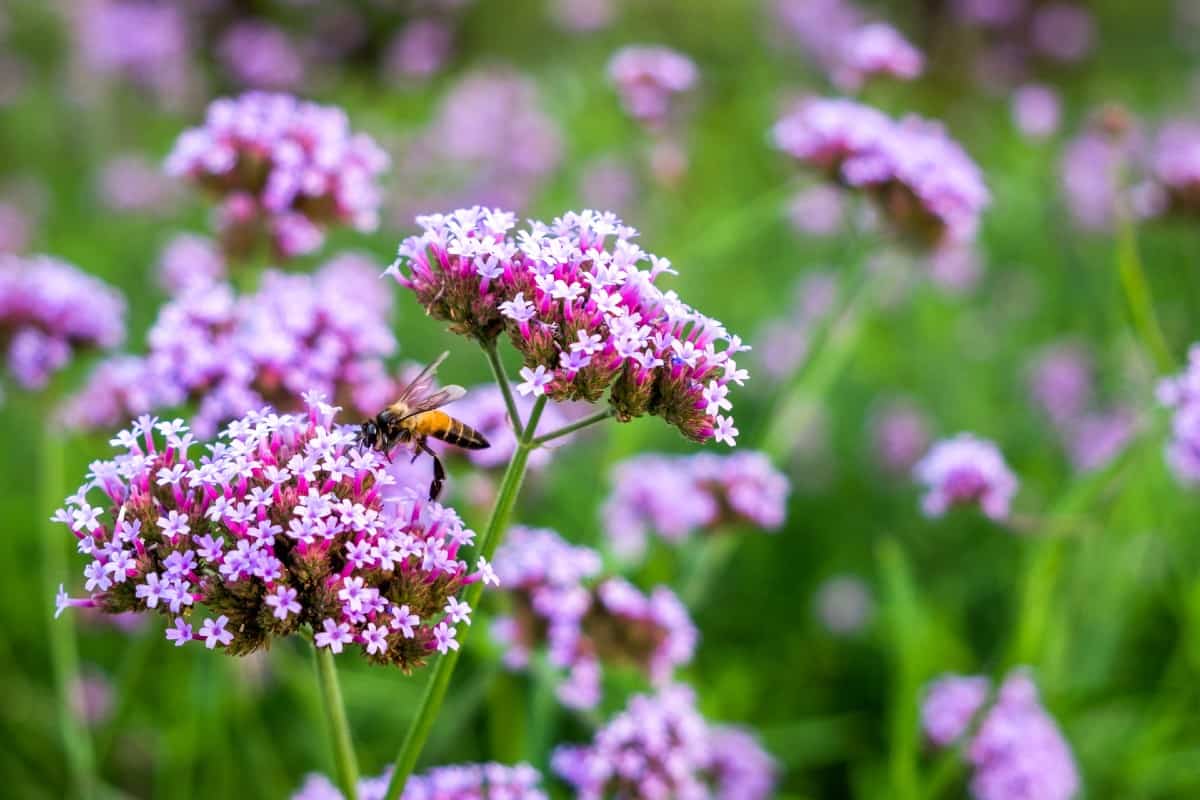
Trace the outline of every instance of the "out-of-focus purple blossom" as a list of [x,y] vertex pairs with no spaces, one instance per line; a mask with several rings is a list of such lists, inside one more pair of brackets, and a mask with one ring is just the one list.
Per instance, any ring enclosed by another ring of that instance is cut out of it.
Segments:
[[608,77],[617,90],[625,111],[638,122],[654,129],[662,128],[676,113],[675,107],[681,95],[692,89],[698,78],[697,66],[688,56],[663,46],[631,45],[622,48],[613,55],[608,64]]
[[1013,120],[1018,130],[1027,137],[1039,139],[1053,135],[1059,128],[1062,113],[1060,97],[1056,91],[1047,86],[1038,84],[1028,84],[1015,89],[1011,100]]
[[[400,800],[547,800],[547,795],[541,788],[542,775],[535,768],[525,763],[510,766],[494,763],[466,764],[430,768],[427,772],[410,776]],[[344,796],[325,775],[310,774],[291,800],[344,800]],[[380,776],[360,779],[356,787],[358,800],[384,800],[393,769],[389,766]]]
[[1067,342],[1052,345],[1042,350],[1034,359],[1029,378],[1030,394],[1035,404],[1057,425],[1066,425],[1080,416],[1093,400],[1093,363],[1087,350],[1077,343]]
[[669,587],[658,586],[648,596],[621,578],[614,577],[594,582],[601,569],[600,555],[589,548],[570,545],[552,530],[514,527],[495,557],[495,569],[501,585],[512,596],[514,615],[496,619],[492,635],[507,647],[504,659],[509,668],[526,668],[534,649],[545,645],[551,665],[568,671],[558,690],[559,701],[570,708],[595,708],[601,698],[601,663],[636,664],[656,685],[670,681],[675,670],[691,660],[699,635],[686,609]]
[[559,125],[544,110],[536,83],[512,70],[500,68],[470,72],[448,90],[427,130],[408,146],[406,154],[397,171],[395,213],[400,225],[408,226],[413,216],[431,207],[453,207],[475,204],[524,209],[545,180],[552,174],[562,161],[563,143]]
[[875,455],[879,463],[888,471],[899,474],[908,474],[914,465],[928,449],[931,436],[930,424],[927,416],[911,402],[906,400],[892,400],[882,407],[872,416],[872,437]]
[[806,361],[813,338],[826,323],[833,312],[838,295],[837,277],[829,270],[816,270],[805,274],[797,282],[791,307],[780,317],[768,321],[760,333],[756,347],[756,359],[764,373],[772,380],[782,380],[792,375]]
[[842,46],[842,56],[833,76],[835,83],[843,88],[853,90],[859,88],[871,77],[884,76],[906,81],[914,79],[920,75],[924,67],[924,56],[892,26],[882,23],[869,23],[855,30],[847,36]]
[[1193,344],[1188,353],[1188,363],[1180,374],[1162,380],[1158,385],[1156,394],[1160,404],[1172,410],[1172,437],[1166,448],[1167,462],[1181,481],[1191,484],[1200,482],[1200,344]]
[[162,215],[170,214],[179,201],[179,187],[161,172],[151,161],[137,154],[123,154],[110,159],[103,167],[98,178],[98,188],[100,197],[107,208],[116,212]]
[[946,675],[935,680],[926,688],[921,708],[921,724],[924,734],[933,745],[940,747],[949,746],[966,734],[972,721],[987,701],[991,682],[985,677],[971,677],[955,675]]
[[83,67],[89,75],[101,75],[124,79],[151,90],[166,101],[186,93],[192,79],[187,24],[183,10],[176,5],[138,0],[81,0],[79,9],[73,16],[76,38]]
[[1075,222],[1085,230],[1106,231],[1112,228],[1120,204],[1127,206],[1128,212],[1140,217],[1153,216],[1161,211],[1161,203],[1156,197],[1158,187],[1138,182],[1144,173],[1147,147],[1145,135],[1140,126],[1122,109],[1110,107],[1101,110],[1093,116],[1084,130],[1065,146],[1060,168],[1064,198]]
[[1053,60],[1061,62],[1077,62],[1086,57],[1093,47],[1095,35],[1095,23],[1092,12],[1080,5],[1069,3],[1050,3],[1036,9],[1033,13],[1031,24],[1030,41],[1035,50]]
[[111,348],[120,344],[125,334],[125,300],[119,292],[96,278],[63,261],[47,256],[22,257],[0,254],[0,346],[5,351],[9,374],[23,388],[33,390],[44,388],[53,374],[66,365],[73,355],[82,350]]
[[964,294],[973,290],[983,278],[985,270],[980,250],[972,243],[954,243],[934,249],[928,256],[928,274],[933,283],[945,291],[956,294]]
[[983,27],[1000,28],[1005,27],[1018,20],[1029,10],[1029,0],[953,0],[950,7],[957,17],[963,21]]
[[1107,412],[1089,413],[1074,421],[1066,432],[1068,453],[1072,463],[1078,470],[1089,471],[1102,468],[1123,452],[1139,428],[1139,418],[1131,408],[1118,408]]
[[689,166],[689,158],[686,147],[680,139],[671,135],[662,135],[649,142],[647,153],[648,168],[651,175],[658,184],[670,188],[676,188],[685,176]]
[[1173,120],[1162,127],[1154,141],[1150,156],[1150,168],[1153,179],[1159,183],[1165,193],[1171,210],[1195,214],[1200,211],[1200,124],[1192,120]]
[[841,230],[846,214],[845,202],[842,191],[836,187],[825,184],[817,184],[798,192],[789,203],[788,217],[793,226],[803,234],[818,236],[833,236]]
[[639,197],[640,192],[636,175],[629,165],[616,157],[603,157],[588,164],[580,177],[578,192],[580,197],[588,207],[613,209],[617,214],[625,214],[632,210]]
[[64,418],[82,428],[109,427],[138,414],[194,401],[198,404],[193,426],[200,436],[209,437],[223,424],[265,404],[287,411],[300,409],[304,392],[320,391],[354,407],[358,412],[373,413],[385,404],[395,385],[381,363],[397,345],[388,325],[391,295],[378,291],[377,267],[365,256],[343,253],[312,275],[266,272],[256,293],[239,297],[227,283],[196,286],[164,305],[147,336],[149,351],[144,357],[124,356],[102,365],[79,394],[68,400]]
[[249,92],[235,99],[221,98],[210,104],[204,126],[183,132],[164,164],[168,175],[187,178],[222,198],[220,217],[227,223],[222,233],[227,253],[251,250],[262,231],[268,235],[277,254],[287,258],[317,249],[323,240],[323,228],[336,224],[347,224],[361,231],[375,230],[381,193],[375,181],[388,165],[388,157],[368,135],[351,132],[347,115],[339,108],[301,101],[289,95]]
[[0,254],[7,253],[21,253],[27,248],[32,236],[34,224],[30,215],[16,203],[0,198]]
[[189,234],[178,234],[169,241],[161,253],[158,266],[158,282],[173,297],[217,283],[226,277],[226,266],[224,258],[214,241],[205,237]]
[[863,24],[863,17],[858,8],[846,0],[775,0],[773,11],[775,19],[800,47],[808,58],[828,74],[834,74],[839,67],[845,52],[845,41]]
[[[56,602],[59,615],[68,607],[97,607],[109,613],[156,612],[175,621],[166,636],[181,647],[195,640],[238,656],[254,651],[308,623],[315,630],[314,644],[340,653],[346,644],[360,644],[368,660],[409,670],[422,665],[432,649],[442,650],[470,609],[459,606],[453,619],[442,617],[461,588],[491,572],[483,560],[474,574],[457,553],[475,537],[454,511],[411,491],[386,502],[380,491],[389,478],[382,455],[357,447],[354,428],[332,423],[337,409],[309,396],[307,415],[252,412],[232,423],[197,461],[188,452],[197,443],[182,420],[160,422],[147,415],[112,440],[123,452],[111,461],[93,462],[87,482],[51,518],[68,526],[89,563],[84,570],[85,596],[72,599],[61,587]],[[94,507],[87,497],[99,489],[106,501]],[[210,615],[197,625],[201,604]]]
[[937,442],[931,449],[914,467],[914,477],[925,486],[927,491],[922,501],[922,508],[927,515],[933,517],[942,516],[952,506],[977,504],[988,518],[998,521],[1007,520],[1011,501],[1017,490],[1017,478],[1008,467],[1000,451],[995,444],[968,433],[961,433],[954,437]]
[[630,800],[661,800],[665,798],[714,798],[718,800],[763,800],[773,793],[776,769],[773,761],[752,736],[739,729],[710,725],[696,710],[694,693],[689,687],[677,684],[662,688],[656,695],[637,695],[584,746],[560,746],[554,751],[551,762],[555,772],[571,785],[578,800],[601,800],[610,796]]
[[592,33],[608,27],[616,17],[615,0],[549,0],[551,7],[550,12],[552,17],[561,28],[576,33]]
[[383,57],[382,69],[385,78],[395,80],[424,80],[440,72],[452,54],[454,42],[454,31],[445,21],[434,18],[412,20],[392,38]]
[[860,578],[852,575],[843,575],[831,578],[825,581],[817,588],[815,606],[818,619],[827,630],[836,635],[851,635],[859,632],[867,625],[874,613],[874,601],[868,585]]
[[700,533],[714,533],[728,527],[743,525],[766,531],[778,530],[785,518],[789,486],[786,476],[774,468],[765,454],[752,451],[725,456],[703,453],[687,456],[642,455],[619,463],[613,469],[613,492],[605,503],[603,511],[606,532],[615,551],[626,557],[637,557],[644,549],[647,535],[655,534],[675,544]]
[[[1041,705],[1036,687],[1026,669],[1017,669],[1010,673],[998,690],[994,703],[984,712],[965,749],[966,757],[973,771],[970,783],[971,796],[977,800],[1013,800],[1017,798],[1037,798],[1041,800],[1070,800],[1080,792],[1081,782],[1072,752],[1054,720]],[[987,678],[950,675],[937,680],[927,692],[922,711],[923,728],[933,745],[946,747],[969,733],[971,723],[986,701],[989,683]]]
[[862,190],[874,201],[895,230],[926,244],[959,243],[973,239],[981,214],[991,200],[979,169],[962,148],[946,135],[941,125],[911,115],[897,122],[873,108],[849,100],[813,98],[805,101],[778,121],[771,132],[776,146],[802,163],[827,175],[840,185]]
[[296,90],[304,80],[304,64],[300,52],[286,32],[276,26],[252,19],[233,24],[222,35],[216,50],[226,71],[239,84],[247,88],[267,90]]
[[76,717],[88,727],[97,727],[104,724],[110,718],[114,705],[115,693],[111,682],[106,675],[97,669],[85,669],[73,677],[68,689],[71,710]]
[[388,273],[412,292],[431,317],[450,323],[451,331],[490,343],[505,331],[525,362],[518,391],[557,400],[599,401],[608,389],[608,401],[621,423],[646,414],[662,417],[690,440],[735,444],[737,433],[730,411],[729,384],[742,385],[749,376],[732,357],[746,347],[719,322],[686,305],[674,291],[662,291],[654,281],[664,272],[673,272],[669,261],[645,252],[633,242],[637,234],[610,212],[568,212],[548,225],[532,219],[527,230],[514,234],[515,216],[508,212],[478,207],[418,218],[424,233],[404,240]]

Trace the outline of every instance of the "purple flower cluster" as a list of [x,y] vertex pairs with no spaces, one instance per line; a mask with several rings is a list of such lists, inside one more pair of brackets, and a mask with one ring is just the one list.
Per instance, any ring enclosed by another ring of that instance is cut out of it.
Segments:
[[301,101],[289,95],[251,92],[234,99],[222,98],[209,105],[204,126],[181,134],[165,164],[168,174],[188,178],[221,198],[220,220],[226,252],[241,254],[253,248],[262,232],[267,234],[277,255],[285,258],[310,252],[322,245],[325,226],[344,223],[364,232],[377,227],[380,192],[375,180],[387,168],[389,159],[368,135],[351,133],[346,113],[337,108]]
[[783,28],[800,47],[808,58],[824,71],[835,85],[844,90],[857,90],[872,77],[889,77],[901,80],[911,80],[923,73],[924,57],[898,30],[884,23],[867,21],[858,8],[846,0],[776,0],[774,12]]
[[384,78],[388,80],[417,79],[427,79],[440,71],[452,54],[455,32],[449,24],[436,18],[413,19],[393,36],[383,56],[381,67]]
[[122,78],[152,91],[164,100],[186,93],[191,79],[186,15],[176,5],[137,0],[81,0],[73,19],[77,43],[83,67],[88,73]]
[[980,170],[960,146],[948,137],[941,125],[912,115],[896,122],[874,108],[845,99],[809,98],[774,124],[773,137],[776,146],[809,167],[817,169],[842,186],[863,190],[897,231],[924,244],[961,243],[973,239],[981,214],[991,200]]
[[1157,398],[1162,405],[1172,410],[1172,436],[1166,448],[1166,459],[1172,470],[1181,481],[1191,484],[1200,483],[1200,344],[1193,344],[1189,351],[1187,366],[1180,374],[1164,379],[1157,388]]
[[492,635],[506,646],[505,663],[516,670],[527,666],[533,649],[545,643],[551,665],[567,670],[567,680],[558,687],[558,698],[567,707],[589,709],[601,702],[601,663],[637,664],[656,685],[670,681],[676,668],[690,661],[699,636],[684,606],[670,589],[660,585],[647,596],[625,580],[613,576],[594,583],[602,568],[599,554],[589,548],[570,545],[552,530],[514,527],[495,556],[495,571],[513,602],[513,615],[496,619]]
[[375,412],[389,401],[394,385],[381,360],[397,347],[388,325],[390,295],[378,291],[376,266],[362,255],[344,254],[331,260],[314,275],[265,272],[258,292],[239,297],[227,283],[200,284],[164,305],[148,334],[149,353],[141,357],[122,356],[100,366],[80,393],[68,401],[66,417],[80,427],[109,427],[138,414],[193,401],[198,405],[193,425],[198,435],[209,438],[222,424],[266,403],[283,411],[299,410],[304,392],[317,391],[364,412]]
[[53,374],[65,366],[77,351],[95,348],[111,348],[121,343],[125,333],[125,301],[117,290],[67,263],[48,256],[22,257],[0,254],[0,346],[6,355],[8,373],[24,389],[42,389]]
[[114,212],[135,213],[156,216],[168,215],[178,203],[180,193],[177,184],[164,175],[153,162],[138,154],[124,154],[113,157],[105,164],[98,178],[98,189],[101,199],[108,208]]
[[1017,128],[1027,137],[1040,139],[1053,135],[1058,129],[1062,115],[1061,102],[1056,91],[1046,86],[1038,84],[1029,84],[1014,90],[1012,97],[1012,115]]
[[661,274],[672,271],[668,260],[643,252],[632,240],[638,234],[610,213],[569,212],[548,225],[535,220],[514,236],[515,217],[512,213],[476,207],[417,219],[424,232],[401,242],[398,259],[387,272],[412,291],[430,316],[449,323],[452,331],[487,343],[506,331],[524,360],[518,392],[557,400],[599,401],[608,389],[608,401],[620,422],[647,414],[660,416],[690,439],[701,442],[711,439],[733,445],[737,434],[728,397],[730,384],[743,385],[749,373],[737,367],[733,355],[746,348],[718,322],[685,305],[674,291],[663,291],[654,283]]
[[768,457],[756,450],[724,456],[703,453],[687,456],[643,455],[619,463],[613,469],[614,488],[603,509],[605,529],[615,551],[625,556],[637,556],[644,550],[647,534],[654,533],[673,544],[699,533],[713,533],[741,524],[769,532],[778,529],[785,519],[789,486],[787,477],[772,466]]
[[633,45],[624,47],[614,53],[608,64],[608,76],[618,92],[625,111],[635,120],[654,129],[662,128],[673,115],[673,106],[680,95],[691,89],[697,81],[698,73],[695,63],[685,55],[664,46]]
[[402,197],[395,210],[397,224],[407,228],[415,215],[429,208],[449,208],[478,204],[520,209],[527,207],[536,192],[562,161],[564,146],[559,124],[545,111],[536,82],[512,69],[496,68],[469,72],[447,91],[426,131],[407,146],[407,154],[396,172],[397,195]]
[[288,91],[297,89],[304,80],[304,61],[301,53],[288,34],[277,26],[254,20],[245,20],[233,24],[222,33],[217,51],[226,71],[241,85],[253,89]]
[[941,517],[950,507],[958,505],[978,505],[989,518],[999,521],[1007,519],[1012,498],[1017,490],[1017,479],[1005,462],[1002,454],[995,444],[968,433],[961,433],[954,437],[937,442],[913,469],[914,477],[928,489],[921,503],[924,511],[930,517]]
[[1158,132],[1151,151],[1149,168],[1152,178],[1163,190],[1169,210],[1192,215],[1200,214],[1200,123],[1193,120],[1173,120],[1164,125]]
[[1071,2],[1030,2],[1026,0],[957,0],[948,4],[950,13],[947,18],[952,24],[973,29],[974,33],[948,32],[948,36],[970,36],[974,40],[975,70],[981,82],[995,86],[1026,80],[1035,69],[1048,63],[1050,67],[1079,62],[1088,56],[1095,43],[1095,21],[1091,11],[1082,4]]
[[761,800],[771,795],[775,783],[776,765],[751,734],[740,729],[709,724],[696,710],[694,693],[689,687],[677,684],[665,687],[654,695],[637,695],[585,746],[560,746],[552,756],[552,768],[572,786],[578,800],[601,800],[610,796],[631,800],[658,800],[662,798],[713,798],[717,800]]
[[[241,656],[307,624],[315,631],[315,645],[340,653],[346,644],[358,644],[369,661],[410,669],[421,666],[430,652],[457,649],[456,625],[470,622],[471,608],[456,598],[462,586],[475,581],[496,582],[495,572],[482,558],[473,574],[457,554],[475,538],[455,512],[410,491],[386,502],[381,491],[389,479],[383,455],[357,446],[354,429],[332,423],[338,409],[309,397],[307,415],[252,412],[233,422],[196,462],[188,453],[197,443],[182,420],[161,421],[144,416],[112,440],[126,451],[112,460],[93,462],[87,481],[52,518],[68,526],[89,562],[84,570],[86,597],[72,600],[60,587],[57,614],[69,607],[97,607],[108,613],[155,612],[173,619],[165,635],[179,647],[193,640]],[[87,497],[97,489],[107,501],[94,507]],[[210,613],[197,629],[200,604]]]
[[[542,776],[536,769],[526,763],[509,766],[495,763],[435,767],[424,773],[410,776],[400,800],[547,800],[547,795],[540,787]],[[343,794],[324,775],[312,774],[290,800],[344,800]],[[390,767],[377,777],[360,779],[356,788],[358,800],[383,800],[392,771]]]
[[970,784],[971,794],[977,800],[1011,800],[1015,797],[1045,800],[1069,800],[1080,792],[1081,782],[1071,750],[1054,721],[1041,705],[1036,687],[1026,670],[1018,669],[1007,676],[990,708],[983,714],[976,729],[970,730],[972,722],[986,703],[990,682],[984,677],[945,676],[929,687],[922,708],[923,726],[932,743],[943,748],[969,734],[966,756],[974,771]]

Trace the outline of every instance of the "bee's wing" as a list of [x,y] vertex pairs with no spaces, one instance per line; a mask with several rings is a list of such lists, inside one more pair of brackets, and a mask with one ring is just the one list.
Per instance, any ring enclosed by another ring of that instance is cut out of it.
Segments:
[[408,408],[404,418],[436,409],[453,402],[464,396],[467,392],[463,387],[456,385],[449,385],[425,397],[421,397],[409,402]]
[[437,369],[442,362],[448,357],[448,351],[444,351],[441,355],[422,370],[400,393],[397,402],[406,402],[411,406],[413,397],[419,398],[428,393]]

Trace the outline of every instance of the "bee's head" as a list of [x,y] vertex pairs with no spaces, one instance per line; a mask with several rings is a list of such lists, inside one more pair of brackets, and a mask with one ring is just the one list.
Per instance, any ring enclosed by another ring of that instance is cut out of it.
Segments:
[[375,446],[378,440],[378,428],[374,420],[368,420],[361,423],[359,434],[359,445],[363,447],[371,447]]

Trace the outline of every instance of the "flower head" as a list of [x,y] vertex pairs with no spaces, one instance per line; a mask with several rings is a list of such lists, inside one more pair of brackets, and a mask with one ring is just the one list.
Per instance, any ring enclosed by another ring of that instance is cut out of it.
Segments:
[[[523,763],[510,766],[494,763],[464,764],[431,768],[427,772],[410,776],[400,800],[547,800],[547,795],[540,787],[542,776],[533,766]],[[343,795],[326,776],[312,773],[290,800],[344,800]],[[383,800],[392,772],[390,766],[378,777],[360,779],[356,788],[359,800]]]
[[912,80],[922,73],[924,66],[924,56],[902,34],[890,25],[876,22],[864,25],[849,33],[843,43],[841,57],[833,77],[835,82],[842,88],[857,89],[870,77],[885,76],[903,80]]
[[71,265],[48,256],[22,257],[0,254],[0,342],[7,348],[7,370],[17,383],[27,389],[42,389],[56,371],[64,367],[75,353],[82,350],[115,347],[125,335],[125,301],[117,290]]
[[515,216],[509,213],[476,207],[417,219],[425,232],[405,240],[389,273],[413,293],[431,316],[449,323],[452,331],[489,343],[505,331],[525,360],[521,393],[544,394],[554,400],[598,401],[608,391],[608,401],[622,422],[646,414],[659,415],[695,441],[732,437],[732,418],[722,425],[704,395],[732,383],[740,385],[748,378],[732,357],[745,346],[721,324],[684,304],[674,291],[664,291],[654,283],[662,274],[673,271],[668,260],[644,252],[632,240],[637,234],[610,213],[570,212],[548,224],[536,221],[514,236]]
[[[88,540],[86,574],[107,576],[108,583],[95,582],[85,600],[74,600],[60,592],[59,608],[90,603],[109,613],[156,612],[174,618],[166,637],[180,647],[196,639],[235,655],[250,653],[306,624],[314,628],[316,645],[340,652],[348,645],[359,644],[368,660],[409,670],[422,665],[432,650],[453,639],[454,627],[441,617],[465,583],[479,579],[458,556],[460,544],[472,538],[455,512],[410,491],[385,499],[386,462],[373,451],[358,452],[354,429],[333,424],[336,409],[310,396],[306,415],[252,412],[233,422],[202,457],[190,456],[191,436],[183,422],[160,422],[145,416],[113,440],[124,451],[112,460],[93,463],[88,481],[53,518],[66,524],[78,541]],[[105,497],[103,506],[91,506],[87,498],[97,492]],[[208,614],[195,630],[202,607]]]
[[926,245],[968,241],[974,237],[981,214],[991,200],[979,168],[956,142],[949,138],[940,124],[911,115],[897,122],[871,107],[850,100],[815,98],[807,100],[777,122],[773,130],[774,145],[806,165],[822,171],[839,184],[865,192],[897,231]]
[[697,68],[693,61],[685,55],[663,46],[626,46],[616,52],[609,61],[607,74],[619,93],[626,112],[636,120],[651,127],[659,127],[666,123],[672,112],[671,107],[677,96],[691,89],[697,80]]
[[1171,425],[1172,435],[1166,447],[1166,460],[1178,479],[1189,484],[1200,483],[1200,344],[1193,344],[1188,355],[1188,362],[1183,372],[1160,382],[1157,391],[1158,401],[1173,412]]
[[934,745],[941,747],[949,746],[966,734],[972,721],[988,699],[990,681],[984,677],[971,677],[955,675],[948,675],[937,679],[926,688],[921,708],[921,723],[924,734]]
[[603,510],[606,531],[616,551],[627,556],[637,556],[644,548],[646,536],[652,533],[676,544],[698,533],[713,533],[725,527],[740,525],[767,531],[777,530],[784,522],[789,486],[787,478],[772,466],[764,454],[752,451],[725,456],[706,454],[674,457],[654,454],[639,456],[617,464],[613,470],[614,489]]
[[926,486],[927,492],[922,502],[923,511],[934,518],[943,515],[952,505],[978,504],[985,514],[994,520],[1001,521],[1008,517],[1011,500],[1017,489],[1017,479],[1005,462],[1002,454],[995,444],[968,433],[962,433],[954,437],[937,442],[914,468],[915,478]]
[[639,800],[712,797],[721,800],[761,800],[771,795],[775,781],[775,764],[750,734],[735,728],[711,725],[698,713],[691,688],[678,684],[665,687],[654,695],[637,695],[596,734],[590,745],[558,747],[552,757],[552,767],[583,800],[617,797]]
[[388,166],[388,157],[367,134],[353,133],[342,109],[305,102],[288,95],[251,92],[234,99],[221,98],[210,104],[204,126],[185,131],[164,164],[168,174],[190,180],[222,197],[223,235],[228,252],[238,252],[253,244],[259,233],[266,232],[278,256],[289,257],[315,250],[323,240],[323,228],[343,223],[366,232],[377,227],[380,192],[374,181]]
[[660,684],[670,679],[675,669],[691,660],[698,636],[685,607],[668,587],[660,586],[647,596],[620,577],[595,581],[602,567],[599,554],[589,548],[570,545],[552,530],[516,527],[496,554],[495,567],[502,589],[510,594],[514,607],[513,616],[497,620],[492,634],[508,647],[504,661],[512,668],[524,668],[534,647],[547,646],[551,663],[567,670],[566,681],[559,686],[558,696],[565,705],[576,708],[593,708],[600,702],[601,663],[631,663],[642,669],[652,681]]

